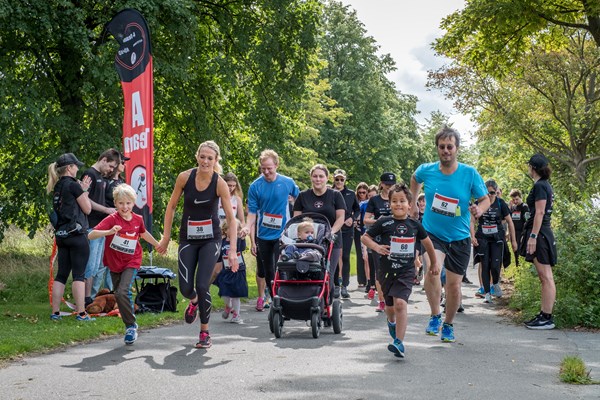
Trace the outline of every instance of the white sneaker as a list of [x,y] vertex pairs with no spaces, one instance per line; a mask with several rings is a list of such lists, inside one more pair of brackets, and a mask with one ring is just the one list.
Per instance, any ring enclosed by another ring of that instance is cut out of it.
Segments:
[[485,294],[484,303],[488,303],[491,304],[493,302],[492,299],[490,292]]
[[494,285],[493,284],[494,290],[493,292],[495,297],[502,297],[503,293],[499,283]]
[[240,316],[241,315],[237,314],[234,313],[232,318],[230,322],[233,323],[239,324],[243,323],[243,321]]

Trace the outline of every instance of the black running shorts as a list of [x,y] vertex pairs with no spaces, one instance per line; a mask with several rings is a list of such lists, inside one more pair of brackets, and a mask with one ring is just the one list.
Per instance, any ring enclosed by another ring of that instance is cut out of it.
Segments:
[[471,253],[471,241],[470,237],[462,240],[447,242],[440,239],[428,232],[428,235],[432,241],[434,246],[434,249],[440,251],[446,255],[444,262],[444,267],[449,271],[459,275],[464,275],[466,272],[469,264]]

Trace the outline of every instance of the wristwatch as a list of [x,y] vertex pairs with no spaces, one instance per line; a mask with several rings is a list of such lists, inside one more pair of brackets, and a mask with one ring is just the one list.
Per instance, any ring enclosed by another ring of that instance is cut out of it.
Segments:
[[536,239],[538,235],[534,233],[531,233],[530,236],[530,238]]

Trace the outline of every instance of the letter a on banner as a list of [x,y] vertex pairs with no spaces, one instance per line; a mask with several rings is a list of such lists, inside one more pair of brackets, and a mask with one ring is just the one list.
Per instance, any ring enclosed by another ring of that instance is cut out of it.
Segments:
[[123,140],[124,155],[131,158],[126,163],[126,181],[137,191],[137,198],[134,211],[142,215],[147,229],[152,232],[153,188],[153,66],[151,44],[148,26],[144,18],[136,9],[126,9],[116,14],[106,26],[106,30],[112,34],[120,46],[115,58],[115,66],[120,77],[124,99]]

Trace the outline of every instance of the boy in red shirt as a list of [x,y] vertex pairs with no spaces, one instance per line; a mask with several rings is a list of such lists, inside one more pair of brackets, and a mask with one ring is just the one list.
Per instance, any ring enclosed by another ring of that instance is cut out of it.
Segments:
[[121,317],[126,327],[126,333],[124,339],[125,343],[129,345],[134,343],[137,338],[137,327],[133,304],[133,300],[130,294],[132,285],[142,260],[142,247],[139,241],[140,237],[155,247],[159,254],[166,254],[166,249],[162,248],[156,240],[145,228],[143,218],[139,215],[132,212],[136,198],[135,190],[130,185],[122,184],[116,187],[113,192],[114,201],[117,212],[105,217],[87,236],[91,240],[106,236],[103,263],[109,268],[114,288],[114,293]]

